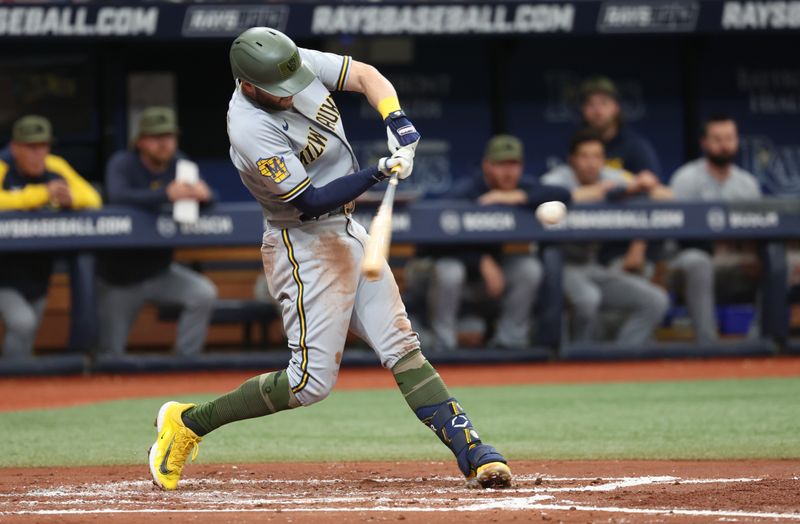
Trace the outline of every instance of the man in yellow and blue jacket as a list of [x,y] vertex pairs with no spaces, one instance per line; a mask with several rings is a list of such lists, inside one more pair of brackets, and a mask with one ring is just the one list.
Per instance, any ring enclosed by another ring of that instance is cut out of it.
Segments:
[[[12,139],[7,152],[0,157],[0,211],[30,211],[44,209],[55,211],[74,210],[101,207],[101,199],[97,191],[85,180],[61,157],[51,154],[52,127],[48,119],[40,116],[30,115],[21,118],[13,124]],[[36,332],[44,309],[54,254],[47,252],[0,253],[0,313],[5,329],[2,351],[3,359],[31,357]]]

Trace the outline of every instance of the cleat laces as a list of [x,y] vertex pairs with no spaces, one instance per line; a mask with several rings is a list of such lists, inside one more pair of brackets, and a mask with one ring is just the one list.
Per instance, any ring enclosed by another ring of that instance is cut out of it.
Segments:
[[169,469],[180,473],[188,457],[191,452],[191,461],[194,462],[199,452],[199,445],[201,438],[195,435],[187,428],[182,428],[176,432],[174,439],[173,445],[168,464]]

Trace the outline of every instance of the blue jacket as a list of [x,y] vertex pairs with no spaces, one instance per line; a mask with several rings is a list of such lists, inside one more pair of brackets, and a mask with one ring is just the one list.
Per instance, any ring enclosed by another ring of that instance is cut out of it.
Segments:
[[607,165],[636,174],[643,170],[650,170],[659,177],[663,175],[661,165],[654,147],[649,141],[627,126],[623,125],[615,137],[605,144]]
[[[56,212],[60,209],[51,204],[47,184],[53,180],[63,180],[68,186],[72,196],[71,209],[82,209],[99,208],[102,200],[96,190],[73,169],[64,158],[54,155],[48,155],[45,160],[45,172],[40,176],[30,177],[18,171],[9,151],[5,149],[0,155],[0,211],[30,211],[44,209]],[[0,288],[13,288],[31,302],[45,296],[47,292],[55,254],[47,251],[39,252],[15,252],[0,254]]]
[[[152,173],[142,162],[137,151],[123,150],[114,154],[107,164],[105,175],[106,192],[110,204],[135,206],[158,212],[163,206],[170,203],[165,189],[175,179],[177,160],[187,158],[181,151],[177,153],[163,173]],[[117,250],[98,256],[98,272],[105,281],[113,285],[129,285],[141,282],[168,270],[173,258],[173,249],[155,249]]]

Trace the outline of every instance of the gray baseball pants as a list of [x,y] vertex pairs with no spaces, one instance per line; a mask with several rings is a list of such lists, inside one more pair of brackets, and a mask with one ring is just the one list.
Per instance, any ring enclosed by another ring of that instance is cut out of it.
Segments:
[[683,295],[695,333],[697,343],[712,343],[718,341],[718,331],[715,310],[714,267],[711,255],[702,250],[694,248],[689,248],[680,251],[667,262],[671,277],[678,276],[677,280],[683,285]]
[[[501,299],[500,314],[491,343],[505,347],[527,347],[529,343],[529,333],[531,322],[531,313],[543,276],[543,270],[540,261],[533,256],[519,255],[505,257],[501,265],[506,283],[506,289]],[[443,349],[454,349],[457,344],[458,313],[465,293],[486,300],[482,282],[478,283],[479,289],[471,289],[478,286],[467,286],[467,269],[463,262],[455,258],[440,258],[435,261],[427,298],[429,311],[430,323],[438,344]]]
[[208,278],[174,262],[168,270],[144,281],[127,286],[115,286],[98,279],[98,290],[99,351],[106,354],[121,355],[125,352],[130,329],[143,305],[148,302],[158,305],[179,305],[182,309],[178,322],[174,352],[180,355],[193,355],[201,352],[205,343],[208,326],[217,294],[216,287]]
[[30,357],[33,353],[33,347],[38,327],[46,305],[46,296],[30,302],[15,289],[5,288],[0,290],[0,317],[4,321],[5,333],[2,349],[2,357],[8,359],[16,359]]
[[575,341],[594,341],[601,310],[606,308],[623,310],[627,313],[627,317],[618,332],[616,338],[617,343],[627,345],[639,345],[647,342],[663,318],[669,306],[669,298],[665,291],[639,276],[633,275],[594,263],[586,264],[565,264],[563,275],[564,292],[573,309],[573,337]]
[[[668,273],[668,285],[670,289],[680,288],[684,300],[694,329],[696,342],[705,344],[717,342],[718,338],[718,331],[715,310],[715,297],[714,293],[715,269],[711,255],[702,250],[694,248],[687,248],[676,253],[666,261]],[[622,271],[623,258],[619,257],[612,262],[609,266],[614,269]],[[652,275],[655,267],[649,262],[644,273],[648,277]]]
[[420,347],[418,336],[412,329],[391,270],[386,262],[380,279],[373,281],[366,280],[360,269],[368,236],[364,228],[349,216],[335,215],[287,229],[269,228],[263,236],[262,259],[270,295],[279,302],[285,331],[292,354],[287,371],[292,392],[301,405],[309,405],[324,399],[335,385],[348,331],[363,339],[375,352],[385,368],[390,369],[405,355]]

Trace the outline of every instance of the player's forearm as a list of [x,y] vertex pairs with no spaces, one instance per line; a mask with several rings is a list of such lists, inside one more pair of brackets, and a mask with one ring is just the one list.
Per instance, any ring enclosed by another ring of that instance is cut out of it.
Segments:
[[674,200],[675,197],[672,190],[668,187],[663,185],[659,185],[650,191],[649,195],[651,199],[658,201],[663,201]]
[[348,203],[353,200],[378,182],[380,172],[377,167],[370,167],[337,179],[321,187],[315,187],[311,185],[290,202],[304,214],[311,217],[320,216]]
[[48,204],[49,200],[49,194],[45,185],[37,184],[31,184],[20,190],[4,191],[0,191],[0,211],[29,210],[39,208]]
[[68,182],[72,196],[73,201],[72,206],[73,209],[96,209],[102,207],[102,200],[98,192],[87,182],[81,179],[82,180],[69,180]]
[[[364,95],[372,107],[381,112],[381,102],[385,100],[397,99],[397,94],[392,84],[373,66],[358,61],[354,61],[351,66],[349,76],[344,89],[360,93]],[[382,114],[383,119],[387,116]]]

